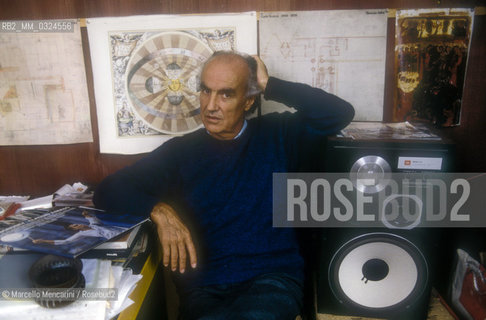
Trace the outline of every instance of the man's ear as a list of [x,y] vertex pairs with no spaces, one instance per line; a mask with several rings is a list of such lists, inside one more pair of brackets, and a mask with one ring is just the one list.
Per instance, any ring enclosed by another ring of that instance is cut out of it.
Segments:
[[255,101],[255,96],[252,96],[248,98],[247,99],[245,103],[245,109],[244,107],[245,112],[249,111],[251,107],[252,107]]

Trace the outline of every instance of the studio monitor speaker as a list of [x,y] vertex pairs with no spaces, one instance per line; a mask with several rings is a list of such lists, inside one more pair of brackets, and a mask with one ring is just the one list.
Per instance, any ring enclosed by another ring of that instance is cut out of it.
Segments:
[[[319,244],[316,273],[316,308],[318,313],[391,319],[418,320],[427,318],[428,305],[432,285],[437,276],[442,231],[438,229],[417,228],[408,230],[380,228],[354,228],[322,228],[319,233]],[[339,138],[329,138],[327,144],[324,171],[329,172],[349,173],[351,177],[372,173],[385,176],[394,172],[452,171],[453,161],[453,145],[439,141],[417,141],[368,139],[364,140]],[[359,191],[367,193],[380,191],[380,184]]]

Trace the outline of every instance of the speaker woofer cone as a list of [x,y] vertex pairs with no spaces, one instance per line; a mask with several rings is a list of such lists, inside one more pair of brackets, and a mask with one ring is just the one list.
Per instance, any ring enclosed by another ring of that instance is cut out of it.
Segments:
[[404,238],[394,234],[382,233],[368,233],[356,237],[348,241],[338,249],[331,260],[328,271],[328,279],[330,287],[337,300],[347,308],[365,316],[385,316],[406,310],[421,297],[427,287],[428,279],[428,269],[426,260],[420,250],[413,244]]

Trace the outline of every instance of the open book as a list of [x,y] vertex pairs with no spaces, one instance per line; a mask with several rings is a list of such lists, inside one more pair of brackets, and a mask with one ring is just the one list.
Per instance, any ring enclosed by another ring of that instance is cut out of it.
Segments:
[[70,257],[75,257],[97,246],[102,243],[114,238],[147,220],[147,218],[128,214],[114,214],[91,208],[73,207],[65,207],[48,211],[22,212],[3,220],[0,226],[0,244],[13,247]]

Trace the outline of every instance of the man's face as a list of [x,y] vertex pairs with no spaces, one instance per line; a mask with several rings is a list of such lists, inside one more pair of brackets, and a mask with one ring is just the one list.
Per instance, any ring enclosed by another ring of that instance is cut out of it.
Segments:
[[245,111],[249,110],[254,101],[253,97],[247,98],[246,96],[249,73],[247,64],[243,60],[233,56],[220,56],[215,58],[207,64],[201,76],[201,82],[200,103],[202,120],[206,129],[213,137],[223,140],[233,139],[240,131],[243,125],[245,117]]

